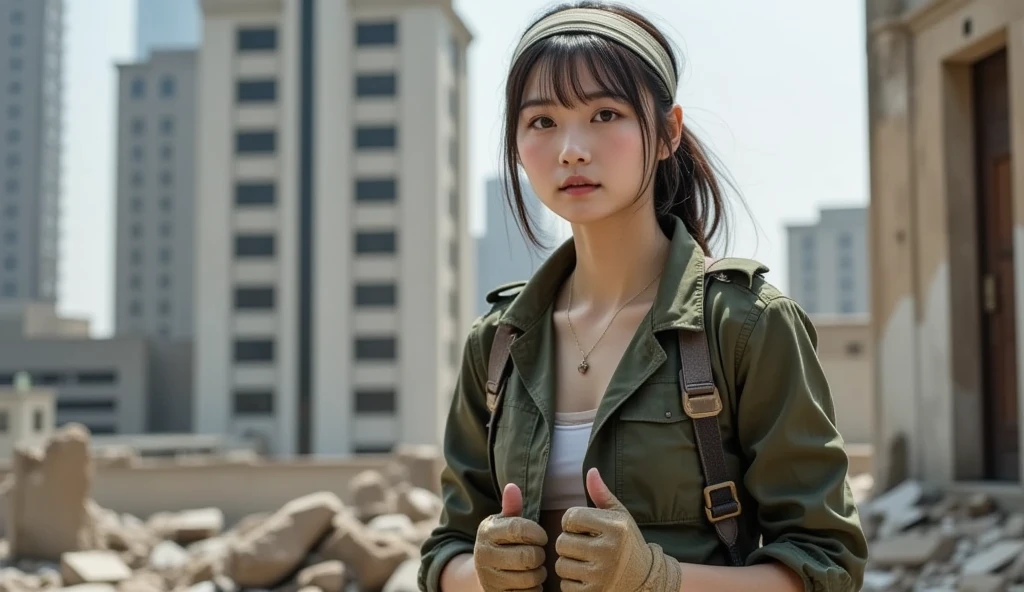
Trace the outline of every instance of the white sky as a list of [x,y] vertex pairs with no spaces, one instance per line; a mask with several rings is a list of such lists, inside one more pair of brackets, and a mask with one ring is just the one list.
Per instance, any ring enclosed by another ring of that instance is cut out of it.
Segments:
[[[688,120],[726,166],[743,193],[761,231],[756,236],[745,211],[737,209],[732,255],[758,258],[772,269],[768,279],[785,290],[787,285],[784,225],[814,221],[819,207],[868,203],[866,97],[863,0],[626,0],[654,18],[685,56],[685,66],[678,98]],[[132,59],[136,2],[132,0],[68,0],[67,5],[65,169],[60,274],[60,308],[63,313],[91,318],[95,337],[107,336],[112,328],[116,62]],[[454,0],[456,8],[476,37],[469,51],[471,196],[475,207],[482,199],[485,179],[497,171],[501,110],[501,88],[512,48],[531,19],[552,3],[539,0]],[[483,214],[477,206],[473,218],[478,226]]]

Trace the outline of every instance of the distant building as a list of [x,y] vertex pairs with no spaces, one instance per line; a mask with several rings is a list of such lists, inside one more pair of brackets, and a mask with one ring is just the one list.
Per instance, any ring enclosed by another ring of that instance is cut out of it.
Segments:
[[481,236],[476,239],[477,257],[477,292],[474,304],[478,315],[485,314],[490,307],[486,300],[486,294],[498,286],[513,281],[528,280],[563,237],[559,234],[554,215],[541,203],[526,179],[522,180],[524,199],[535,232],[545,246],[537,248],[528,241],[518,226],[514,212],[507,204],[503,179],[493,178],[487,181],[485,198],[486,226]]
[[791,225],[787,227],[788,243],[789,294],[809,313],[826,314],[856,314],[869,312],[870,281],[867,244],[867,208],[830,208],[821,210],[820,221],[812,225]]

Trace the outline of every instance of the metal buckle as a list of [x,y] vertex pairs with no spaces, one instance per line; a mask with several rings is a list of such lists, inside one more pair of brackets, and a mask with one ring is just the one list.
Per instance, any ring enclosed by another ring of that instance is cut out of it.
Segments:
[[[741,504],[739,500],[736,486],[734,480],[705,487],[704,492],[705,505],[706,505],[705,511],[708,518],[711,523],[716,523],[723,520],[739,516],[742,510]],[[728,489],[732,495],[732,499],[736,505],[736,511],[717,517],[713,516],[712,508],[711,493],[722,489]]]
[[680,373],[680,379],[682,387],[682,403],[684,411],[690,418],[697,419],[715,417],[723,410],[723,404],[717,389],[713,384],[701,385],[688,391]]

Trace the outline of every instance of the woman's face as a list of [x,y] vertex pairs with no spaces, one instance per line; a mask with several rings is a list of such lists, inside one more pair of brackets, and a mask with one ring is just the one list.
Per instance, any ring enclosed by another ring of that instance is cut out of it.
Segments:
[[[573,224],[587,224],[613,216],[633,205],[644,182],[643,141],[637,114],[629,104],[606,95],[586,68],[582,66],[580,81],[587,100],[568,108],[543,92],[549,85],[544,84],[540,74],[541,68],[534,68],[527,82],[517,128],[518,150],[525,173],[541,201],[558,216]],[[653,182],[647,191],[652,192]]]

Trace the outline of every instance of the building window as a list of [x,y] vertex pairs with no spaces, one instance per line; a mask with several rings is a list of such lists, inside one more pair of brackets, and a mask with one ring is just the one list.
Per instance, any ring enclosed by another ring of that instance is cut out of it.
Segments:
[[459,218],[460,204],[459,195],[456,189],[452,189],[449,196],[449,211],[450,215],[456,222]]
[[361,126],[356,128],[356,147],[363,149],[395,148],[397,145],[397,130],[395,126]]
[[395,306],[397,302],[397,289],[396,285],[392,283],[386,284],[360,284],[355,287],[355,295],[356,305],[362,307],[388,307]]
[[165,135],[169,135],[173,132],[174,126],[174,122],[173,118],[169,117],[164,117],[161,121],[161,130]]
[[391,454],[394,450],[394,444],[387,444],[381,443],[379,444],[355,444],[354,449],[354,454]]
[[357,96],[362,97],[391,97],[396,95],[397,89],[397,80],[395,74],[362,74],[357,76],[356,87]]
[[145,122],[140,118],[135,118],[132,120],[131,127],[132,133],[136,135],[140,135],[144,132]]
[[453,137],[450,139],[449,146],[449,158],[450,164],[453,169],[458,169],[459,161],[459,147],[457,139]]
[[386,179],[361,179],[356,181],[356,200],[360,202],[391,202],[395,200],[397,195],[397,182],[394,178]]
[[395,338],[357,338],[355,341],[355,355],[357,360],[375,361],[388,360],[395,360],[397,353],[397,343]]
[[395,413],[396,409],[396,394],[394,389],[361,389],[356,391],[355,396],[355,413]]
[[274,397],[272,392],[260,390],[246,390],[234,392],[234,415],[272,415],[274,411]]
[[383,231],[381,232],[358,232],[356,235],[356,254],[390,254],[396,252],[396,234],[392,231]]
[[449,92],[449,104],[450,114],[454,119],[458,119],[459,107],[459,93],[457,87],[452,87]]
[[275,351],[274,342],[270,340],[244,339],[239,339],[234,342],[234,362],[273,362]]
[[106,385],[115,384],[117,381],[117,375],[116,371],[89,371],[85,372],[79,372],[77,375],[77,384],[83,384],[96,385],[101,384]]
[[7,410],[0,410],[0,433],[6,433],[10,430],[9,423],[9,416]]
[[174,96],[176,87],[175,81],[173,77],[167,76],[161,80],[161,96],[165,98],[169,98]]
[[141,78],[136,78],[132,80],[131,87],[131,96],[136,99],[143,98],[145,94],[145,81]]
[[115,412],[117,408],[117,403],[116,399],[102,398],[67,399],[62,397],[57,400],[57,407],[58,411],[92,411]]
[[270,28],[242,28],[237,33],[237,51],[271,51],[277,49],[277,33],[276,29]]
[[275,306],[275,291],[273,287],[252,287],[248,288],[236,288],[234,300],[236,309],[243,310],[248,310],[271,309]]
[[33,428],[36,433],[42,433],[44,430],[44,411],[36,409],[33,413]]
[[235,256],[240,258],[249,257],[272,257],[275,253],[275,237],[272,235],[243,235],[235,237]]
[[269,132],[238,132],[236,135],[236,152],[241,154],[264,153],[271,153],[275,151],[276,147],[276,133],[271,131]]
[[236,101],[239,103],[272,102],[276,100],[276,81],[272,80],[239,81],[236,86]]
[[382,22],[380,23],[363,23],[357,24],[356,38],[358,46],[396,45],[397,41],[397,24],[394,22]]
[[275,203],[276,186],[272,183],[241,183],[236,185],[235,194],[235,201],[236,205],[271,205]]

